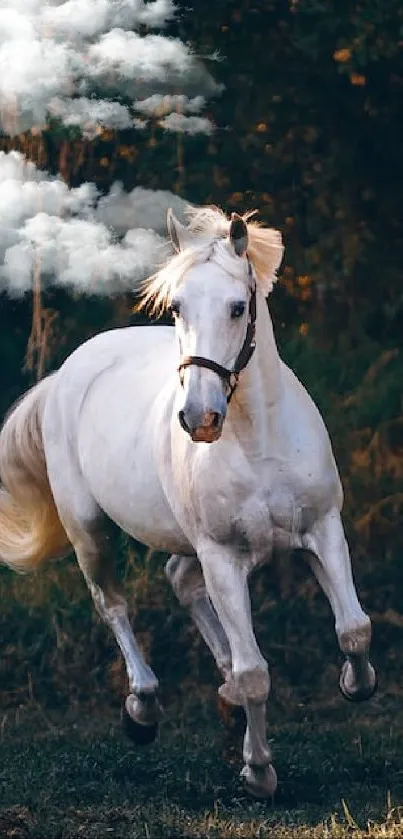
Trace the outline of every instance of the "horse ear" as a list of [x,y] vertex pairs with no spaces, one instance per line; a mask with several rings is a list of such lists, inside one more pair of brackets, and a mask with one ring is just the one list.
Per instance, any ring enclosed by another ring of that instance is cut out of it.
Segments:
[[247,225],[240,215],[236,213],[231,213],[231,220],[229,234],[230,241],[237,256],[243,256],[247,250],[248,244],[248,234]]
[[175,216],[171,208],[169,208],[167,212],[167,227],[169,236],[173,247],[177,254],[191,244],[191,239],[192,237],[190,232]]

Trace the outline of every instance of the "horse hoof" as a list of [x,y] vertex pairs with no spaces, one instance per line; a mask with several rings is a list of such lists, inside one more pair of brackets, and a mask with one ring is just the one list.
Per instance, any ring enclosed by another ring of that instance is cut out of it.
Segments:
[[158,729],[158,722],[151,725],[146,725],[136,722],[129,714],[124,705],[123,709],[122,720],[125,734],[135,745],[142,746],[151,744],[155,740]]
[[219,715],[226,728],[235,734],[244,734],[247,724],[246,715],[243,707],[234,705],[228,701],[219,693],[217,704]]
[[[143,701],[131,694],[127,698],[123,706],[122,717],[123,724],[126,735],[137,745],[147,745],[151,743],[155,740],[158,729],[158,718],[161,714],[161,709],[158,702],[155,697],[148,697]],[[144,716],[141,722],[137,717]]]
[[272,797],[276,791],[278,782],[277,778],[277,774],[272,764],[265,767],[253,767],[249,765],[244,766],[240,774],[246,792],[253,797],[257,799],[267,799]]
[[348,685],[348,681],[347,676],[352,668],[350,662],[346,661],[343,666],[342,669],[339,682],[339,686],[342,696],[348,701],[356,703],[368,700],[372,698],[376,692],[378,687],[378,682],[376,673],[373,667],[369,663],[369,683],[366,685],[352,689]]

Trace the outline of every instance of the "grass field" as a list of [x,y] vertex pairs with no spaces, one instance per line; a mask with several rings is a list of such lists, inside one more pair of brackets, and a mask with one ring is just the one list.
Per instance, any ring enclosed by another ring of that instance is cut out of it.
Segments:
[[280,783],[274,800],[266,803],[252,801],[245,796],[237,776],[241,765],[241,734],[226,731],[210,703],[194,704],[175,723],[176,713],[167,715],[156,744],[144,749],[134,748],[124,736],[117,711],[82,706],[63,715],[31,704],[4,714],[1,729],[0,808],[0,839],[102,839],[107,836],[116,839],[173,839],[177,837],[263,837],[293,839],[308,837],[403,837],[403,816],[396,805],[403,800],[403,707],[377,697],[367,708],[345,706],[341,697],[333,714],[301,712],[300,719],[268,727]]
[[[238,777],[241,766],[241,735],[226,730],[217,714],[215,693],[219,680],[210,656],[185,613],[169,591],[158,556],[145,561],[134,552],[125,573],[129,602],[136,605],[134,618],[137,634],[161,681],[166,716],[157,744],[139,751],[123,735],[119,708],[127,689],[123,664],[111,637],[95,615],[87,589],[74,561],[48,567],[38,575],[19,577],[3,569],[0,576],[0,839],[166,839],[206,837],[266,837],[284,839],[367,837],[403,838],[403,730],[400,581],[397,563],[394,581],[389,566],[388,589],[373,586],[379,611],[372,610],[374,621],[373,661],[379,673],[379,693],[368,703],[357,706],[344,702],[337,689],[340,659],[329,608],[302,568],[270,570],[258,578],[253,592],[255,625],[274,680],[268,707],[268,729],[280,786],[273,802],[253,802],[245,796]],[[368,601],[364,574],[358,583]]]

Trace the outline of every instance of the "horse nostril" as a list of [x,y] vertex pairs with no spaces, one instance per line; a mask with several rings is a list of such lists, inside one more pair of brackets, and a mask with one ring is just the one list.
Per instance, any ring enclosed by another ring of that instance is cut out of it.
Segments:
[[187,423],[185,419],[185,414],[184,410],[180,410],[178,416],[180,424],[182,428],[185,432],[190,433],[190,428]]
[[221,425],[221,414],[217,412],[213,412],[212,414],[211,421],[211,427],[215,430],[219,429]]
[[194,412],[186,407],[178,412],[178,419],[182,429],[187,433],[191,435],[199,428],[200,433],[203,428],[206,433],[211,432],[215,433],[220,431],[223,423],[223,415],[219,412],[209,411],[201,416],[199,412]]

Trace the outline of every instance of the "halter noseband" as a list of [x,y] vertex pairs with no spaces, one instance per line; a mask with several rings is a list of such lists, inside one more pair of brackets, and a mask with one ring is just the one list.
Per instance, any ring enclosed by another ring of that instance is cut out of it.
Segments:
[[[235,361],[233,369],[229,369],[210,359],[205,358],[201,356],[187,356],[182,359],[178,369],[181,384],[183,385],[183,373],[184,369],[192,365],[211,370],[217,374],[225,383],[227,387],[227,403],[229,404],[238,384],[239,374],[245,369],[253,354],[256,346],[255,340],[256,322],[256,284],[254,280],[251,283],[251,291],[249,305],[248,323],[245,338],[242,346]],[[248,256],[248,277],[251,282],[253,278],[252,267]]]

